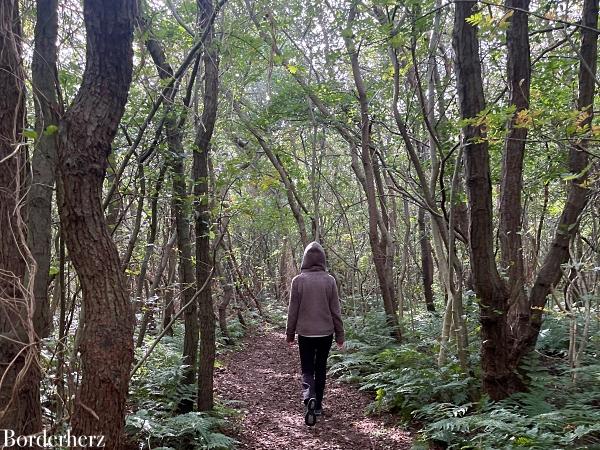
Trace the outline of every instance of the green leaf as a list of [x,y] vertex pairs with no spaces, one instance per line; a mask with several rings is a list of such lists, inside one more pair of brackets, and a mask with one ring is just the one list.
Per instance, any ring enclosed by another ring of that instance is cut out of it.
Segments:
[[57,133],[58,131],[58,126],[53,124],[46,127],[46,129],[44,131],[44,135],[49,136],[51,136]]
[[476,26],[480,24],[484,20],[483,13],[479,12],[478,12],[465,19],[467,23],[471,24],[472,26]]
[[34,140],[36,140],[38,137],[38,133],[34,130],[30,128],[27,128],[23,130],[23,135],[28,138]]

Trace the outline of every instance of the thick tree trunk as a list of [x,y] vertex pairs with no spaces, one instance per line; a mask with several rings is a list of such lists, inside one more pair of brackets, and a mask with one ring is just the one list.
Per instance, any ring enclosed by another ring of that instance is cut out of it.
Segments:
[[463,128],[466,184],[470,211],[470,243],[471,265],[475,290],[480,300],[482,381],[484,391],[494,400],[503,398],[515,391],[523,388],[520,378],[510,369],[506,324],[508,300],[508,291],[497,270],[493,248],[494,239],[492,217],[492,190],[490,174],[488,143],[483,126],[474,120],[484,110],[485,104],[479,54],[479,45],[476,28],[466,20],[474,13],[475,1],[456,2],[453,41],[457,86],[461,115],[463,119],[470,119],[474,121]]
[[35,332],[31,318],[34,306],[34,298],[30,283],[25,281],[26,275],[34,275],[30,252],[26,249],[25,228],[20,207],[25,191],[25,152],[22,146],[22,133],[25,111],[25,78],[22,66],[21,39],[21,27],[17,0],[5,0],[0,7],[0,118],[0,429],[14,430],[17,436],[38,433],[42,428],[39,386],[40,375],[37,358],[38,354]]
[[210,233],[212,228],[209,196],[209,158],[210,144],[216,120],[219,82],[218,63],[218,54],[214,34],[210,20],[214,10],[212,0],[197,0],[199,29],[204,31],[209,26],[208,34],[205,42],[206,48],[203,60],[204,64],[204,107],[200,123],[197,124],[197,131],[195,142],[193,171],[195,204],[196,256],[196,281],[198,289],[205,287],[198,295],[200,328],[200,357],[198,369],[198,411],[210,411],[214,404],[213,381],[215,354],[215,320],[210,279],[212,275],[214,262],[211,254]]
[[82,380],[76,395],[74,412],[71,418],[72,433],[77,436],[105,434],[107,448],[121,449],[130,368],[133,358],[133,316],[117,250],[108,230],[101,203],[102,187],[112,142],[124,110],[132,75],[132,41],[136,4],[135,0],[85,0],[84,5],[84,16],[87,34],[86,68],[80,89],[71,107],[61,122],[59,151],[60,169],[64,195],[60,210],[65,240],[72,261],[81,281],[85,318],[80,350]]
[[[560,265],[569,259],[569,240],[577,231],[578,220],[587,202],[588,189],[584,186],[588,175],[588,136],[578,137],[571,146],[568,169],[578,177],[571,181],[565,206],[550,250],[536,278],[528,299],[524,295],[524,268],[520,233],[521,207],[522,163],[526,130],[517,126],[518,114],[511,121],[504,157],[500,227],[500,236],[503,259],[508,268],[508,285],[499,277],[494,258],[488,144],[480,122],[476,120],[464,127],[466,171],[471,223],[470,228],[471,265],[475,289],[481,301],[483,389],[493,399],[500,399],[526,387],[517,370],[523,356],[533,349],[538,336],[547,295],[561,277]],[[474,119],[485,109],[476,29],[465,20],[472,14],[476,2],[458,2],[456,6],[455,26],[453,39],[461,114],[464,119]],[[515,11],[507,35],[509,50],[508,63],[511,101],[520,112],[528,107],[530,69],[526,11]],[[584,4],[582,37],[578,108],[582,113],[581,128],[592,123],[597,55],[597,33],[593,31],[598,19],[598,0],[586,0]],[[510,0],[507,5],[527,10],[527,1]]]

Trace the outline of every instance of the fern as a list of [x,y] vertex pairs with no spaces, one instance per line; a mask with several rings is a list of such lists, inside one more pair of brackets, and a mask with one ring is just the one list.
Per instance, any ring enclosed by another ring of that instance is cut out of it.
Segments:
[[157,346],[144,366],[133,378],[131,384],[131,400],[136,411],[128,416],[126,422],[126,431],[131,439],[141,443],[142,449],[185,450],[192,449],[221,449],[225,450],[234,448],[236,441],[218,432],[226,422],[221,416],[195,412],[175,416],[175,410],[182,400],[196,401],[196,387],[181,383],[185,367],[181,360],[182,336],[176,328],[174,337],[165,337]]
[[234,448],[235,440],[215,431],[223,423],[222,419],[210,416],[205,413],[194,412],[167,418],[156,416],[147,410],[140,410],[127,418],[126,429],[129,434],[148,446],[142,448],[155,448],[155,445],[160,445],[164,448],[171,448],[175,450],[192,448],[197,449],[215,449],[226,450]]
[[[600,335],[591,334],[587,352],[582,358],[582,367],[573,371],[566,361],[568,338],[568,324],[561,315],[550,315],[544,324],[536,352],[522,364],[528,375],[529,392],[516,394],[500,402],[492,402],[485,396],[475,401],[469,394],[480,390],[478,378],[478,335],[471,330],[471,363],[475,372],[472,377],[464,375],[456,361],[450,360],[446,366],[437,368],[436,359],[439,344],[430,337],[439,334],[440,318],[430,314],[421,314],[414,317],[416,327],[408,342],[398,345],[390,341],[384,318],[380,315],[369,315],[365,319],[351,321],[349,351],[332,355],[331,375],[359,383],[362,389],[375,393],[370,411],[382,410],[395,412],[406,421],[418,421],[421,427],[420,441],[439,441],[450,448],[471,449],[553,449],[600,448],[600,366],[597,362],[597,356],[600,351]],[[571,376],[577,374],[577,383],[573,384]],[[473,316],[467,323],[476,324]],[[469,309],[467,300],[467,314],[474,314]]]

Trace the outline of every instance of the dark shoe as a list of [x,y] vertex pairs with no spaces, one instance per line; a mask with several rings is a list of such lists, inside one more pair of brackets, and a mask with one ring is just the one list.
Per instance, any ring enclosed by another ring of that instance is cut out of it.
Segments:
[[308,400],[308,401],[305,408],[305,424],[308,426],[314,426],[316,423],[316,416],[315,412],[316,404],[316,399],[312,398]]
[[315,407],[315,415],[319,416],[323,415],[323,412],[322,401],[317,400]]

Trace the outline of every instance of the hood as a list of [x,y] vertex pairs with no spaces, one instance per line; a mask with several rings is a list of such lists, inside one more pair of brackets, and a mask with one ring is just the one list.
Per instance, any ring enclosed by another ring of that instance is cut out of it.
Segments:
[[312,242],[308,244],[304,251],[301,267],[302,271],[307,270],[326,270],[326,262],[325,253],[323,247],[317,242]]

